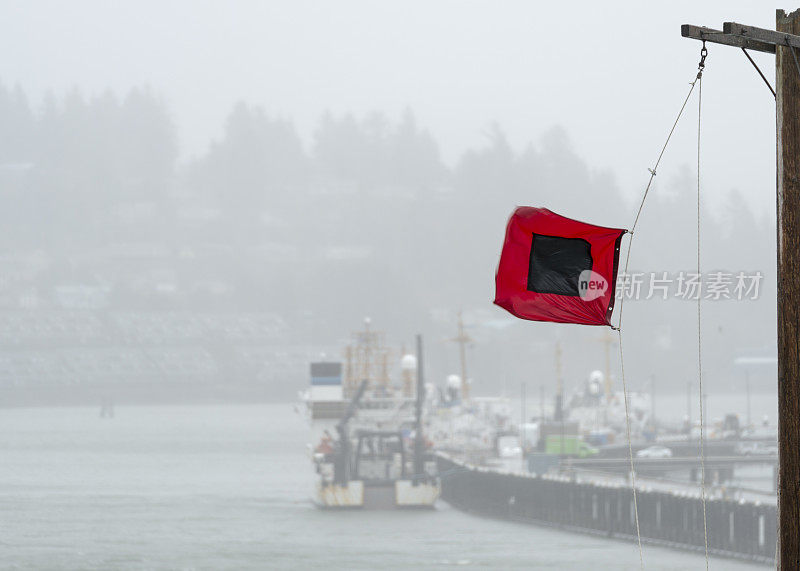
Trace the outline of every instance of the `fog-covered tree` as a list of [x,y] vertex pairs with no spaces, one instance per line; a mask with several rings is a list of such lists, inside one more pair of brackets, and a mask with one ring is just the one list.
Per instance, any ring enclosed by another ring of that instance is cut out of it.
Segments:
[[291,121],[270,118],[261,107],[252,107],[240,101],[228,116],[223,137],[212,145],[207,155],[193,165],[192,184],[214,196],[219,206],[240,215],[248,212],[258,214],[265,209],[273,209],[290,201],[308,177],[308,161],[298,135]]
[[34,150],[35,126],[35,120],[27,97],[18,84],[11,90],[0,82],[0,134],[0,164],[10,165],[26,163],[32,161]]
[[367,190],[388,187],[414,189],[431,188],[442,182],[446,175],[446,170],[441,161],[438,145],[428,132],[418,128],[412,110],[405,110],[399,123],[395,125],[382,113],[372,112],[359,122],[351,113],[337,118],[329,112],[323,115],[314,133],[313,157],[319,173],[326,179],[356,184]]
[[[180,294],[158,298],[159,308],[218,307],[272,311],[286,318],[288,341],[340,339],[367,314],[398,337],[421,330],[442,338],[453,335],[455,311],[463,309],[475,325],[478,353],[472,362],[477,391],[493,392],[498,376],[513,382],[531,374],[531,363],[549,362],[555,335],[583,349],[566,360],[565,374],[578,377],[604,360],[593,329],[511,323],[491,305],[494,276],[507,218],[516,205],[544,206],[566,216],[608,226],[630,227],[643,189],[628,189],[625,200],[611,173],[593,168],[577,153],[565,131],[556,126],[518,150],[512,146],[499,124],[487,128],[485,144],[466,150],[450,169],[443,164],[436,141],[408,110],[395,120],[378,111],[364,116],[324,114],[305,147],[292,122],[242,102],[233,107],[220,138],[186,164],[178,167],[175,129],[164,101],[148,89],[135,89],[121,97],[110,92],[90,96],[73,89],[64,95],[48,93],[39,105],[31,105],[21,88],[0,87],[0,186],[6,199],[0,217],[5,229],[0,246],[10,252],[44,251],[58,260],[36,287],[54,287],[67,280],[101,279],[114,285],[113,303],[138,309],[153,303],[153,283],[163,281]],[[756,339],[770,339],[774,328],[774,222],[756,217],[734,190],[723,202],[702,201],[703,270],[764,271],[763,301],[737,304],[707,303],[704,310],[709,368],[718,376],[731,374],[733,358]],[[662,167],[638,223],[630,270],[649,272],[692,270],[695,262],[695,175],[689,167]],[[638,332],[629,340],[631,379],[645,378],[655,369],[668,372],[680,383],[693,372],[695,306],[689,302],[649,300],[626,308],[626,326]],[[145,245],[162,253],[132,269],[123,263],[100,261],[108,244]],[[449,372],[444,350],[431,352],[432,370]],[[498,328],[481,330],[478,315]]]

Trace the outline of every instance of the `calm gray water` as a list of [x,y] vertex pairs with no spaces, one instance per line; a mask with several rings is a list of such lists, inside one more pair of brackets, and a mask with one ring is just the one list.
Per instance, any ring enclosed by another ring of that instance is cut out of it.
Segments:
[[[95,408],[0,409],[0,567],[34,569],[442,569],[457,567],[480,569],[639,569],[636,545],[470,516],[441,503],[431,512],[322,512],[308,502],[313,477],[305,451],[306,427],[291,405],[270,405],[202,407],[118,407],[115,419],[100,419]],[[705,569],[703,556],[644,546],[646,570]],[[724,570],[765,568],[712,558],[711,568]]]

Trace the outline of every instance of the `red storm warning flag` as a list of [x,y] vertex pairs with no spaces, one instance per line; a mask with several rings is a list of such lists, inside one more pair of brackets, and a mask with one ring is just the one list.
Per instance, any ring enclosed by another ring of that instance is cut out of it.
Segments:
[[560,216],[544,208],[518,207],[508,221],[504,243],[496,275],[496,294],[494,303],[520,318],[529,320],[592,325],[609,325],[613,310],[621,239],[626,230],[596,226]]

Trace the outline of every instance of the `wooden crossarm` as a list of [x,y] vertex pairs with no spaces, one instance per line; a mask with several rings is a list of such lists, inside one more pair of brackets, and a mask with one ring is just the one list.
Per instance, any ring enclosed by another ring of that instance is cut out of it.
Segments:
[[724,31],[717,30],[710,28],[685,24],[681,26],[681,35],[684,37],[737,47],[757,51],[775,54],[775,44],[764,42],[748,36],[738,34],[734,35]]
[[752,40],[766,44],[786,46],[791,46],[796,48],[800,48],[800,36],[777,31],[739,24],[734,22],[725,22],[723,25],[723,33],[739,38]]

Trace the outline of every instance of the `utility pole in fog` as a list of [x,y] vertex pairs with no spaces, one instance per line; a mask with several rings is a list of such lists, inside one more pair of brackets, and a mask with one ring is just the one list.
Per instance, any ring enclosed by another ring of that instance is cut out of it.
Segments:
[[778,481],[778,529],[777,566],[784,569],[800,569],[800,435],[800,321],[800,235],[800,112],[800,68],[797,52],[800,47],[800,9],[788,14],[780,9],[776,11],[776,30],[764,29],[726,21],[721,31],[689,25],[682,25],[681,36],[742,49],[749,59],[746,49],[775,55],[775,90],[768,86],[776,101],[777,215],[777,305],[779,474]]

